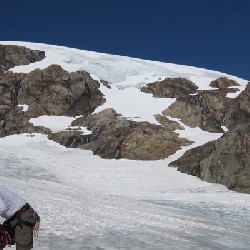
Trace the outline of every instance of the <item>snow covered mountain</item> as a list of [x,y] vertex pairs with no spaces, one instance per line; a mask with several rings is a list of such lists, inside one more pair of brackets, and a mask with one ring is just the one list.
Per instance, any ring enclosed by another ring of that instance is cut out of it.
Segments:
[[25,196],[41,213],[43,220],[41,235],[34,249],[96,249],[100,247],[104,249],[202,249],[247,249],[250,242],[248,238],[250,219],[250,195],[231,192],[224,186],[201,181],[195,177],[180,173],[174,168],[168,166],[170,163],[185,172],[211,182],[217,182],[242,192],[250,192],[249,145],[249,85],[246,80],[218,72],[197,68],[98,53],[51,45],[20,42],[0,42],[0,119],[0,182]]

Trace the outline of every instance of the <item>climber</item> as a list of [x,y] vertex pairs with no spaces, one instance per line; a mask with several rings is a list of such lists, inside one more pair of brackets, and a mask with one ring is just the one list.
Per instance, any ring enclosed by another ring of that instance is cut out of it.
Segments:
[[[33,248],[33,228],[38,221],[39,224],[40,219],[36,212],[32,208],[27,202],[27,201],[22,198],[18,195],[4,186],[0,186],[0,216],[6,219],[0,229],[5,232],[2,235],[2,242],[5,240],[6,242],[2,244],[2,248],[8,245],[16,244],[16,250],[29,250]],[[1,250],[1,244],[0,247]]]

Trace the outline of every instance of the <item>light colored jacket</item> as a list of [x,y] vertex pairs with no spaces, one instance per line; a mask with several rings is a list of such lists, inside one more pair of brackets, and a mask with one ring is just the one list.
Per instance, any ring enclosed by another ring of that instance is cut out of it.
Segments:
[[6,219],[8,219],[10,218],[27,203],[27,201],[23,199],[18,195],[4,186],[0,186],[0,216]]

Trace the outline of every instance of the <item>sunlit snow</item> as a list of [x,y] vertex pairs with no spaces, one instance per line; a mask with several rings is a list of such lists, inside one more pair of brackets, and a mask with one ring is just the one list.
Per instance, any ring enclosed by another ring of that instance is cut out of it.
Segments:
[[[178,158],[188,149],[218,138],[223,134],[205,132],[198,128],[191,128],[182,123],[179,119],[168,117],[178,122],[184,129],[176,131],[182,138],[187,138],[195,143],[183,148],[167,159],[154,161],[109,160],[101,158],[86,150],[66,148],[48,139],[46,135],[38,134],[25,134],[8,136],[0,139],[0,183],[7,186],[27,199],[40,214],[42,219],[40,235],[38,239],[34,238],[34,249],[50,250],[65,249],[146,249],[150,250],[167,249],[249,249],[250,241],[250,195],[233,192],[221,185],[204,182],[196,177],[183,174],[167,166],[170,162]],[[46,51],[46,58],[39,62],[24,66],[13,67],[14,72],[29,72],[38,67],[43,69],[51,64],[59,64],[67,71],[85,70],[92,74],[96,80],[102,79],[111,82],[111,89],[101,86],[106,102],[93,112],[97,113],[106,108],[113,108],[123,116],[133,120],[157,123],[153,115],[159,114],[176,100],[168,98],[153,98],[151,94],[140,92],[139,87],[149,82],[163,79],[167,77],[186,77],[195,82],[200,89],[212,89],[209,85],[210,81],[225,75],[219,72],[191,67],[91,52],[51,45],[16,42],[0,42],[4,44],[15,44],[24,45],[30,48]],[[82,129],[83,133],[92,133],[84,128],[75,128],[70,125],[76,117],[50,116],[42,116],[29,120],[36,126],[44,126],[54,132],[64,131],[70,129]],[[247,81],[229,75],[241,85],[236,96],[245,88]],[[28,107],[23,104],[24,113]]]
[[86,128],[82,126],[76,127],[78,126],[71,126],[72,121],[76,119],[77,117],[56,116],[48,116],[46,115],[35,118],[31,118],[30,121],[34,126],[41,126],[45,127],[49,129],[54,133],[69,130],[69,129],[74,130],[74,129],[83,132],[81,133],[87,135],[93,133]]

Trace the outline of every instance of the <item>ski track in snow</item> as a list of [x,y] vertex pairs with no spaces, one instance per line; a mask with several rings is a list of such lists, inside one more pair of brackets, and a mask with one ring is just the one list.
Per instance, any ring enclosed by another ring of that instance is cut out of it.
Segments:
[[[187,149],[201,145],[208,141],[217,139],[222,135],[209,133],[196,128],[191,128],[182,124],[180,120],[169,117],[182,125],[185,129],[176,131],[183,137],[195,142],[190,146],[184,147],[166,160],[151,161],[106,160],[94,155],[89,151],[67,148],[47,139],[47,136],[39,134],[26,134],[9,136],[0,139],[0,184],[7,186],[27,199],[42,217],[40,236],[34,240],[34,249],[151,249],[249,249],[250,239],[250,195],[242,194],[230,191],[221,185],[204,182],[195,177],[180,173],[175,169],[167,166],[170,162],[180,157]],[[154,117],[173,103],[176,99],[162,98],[153,98],[152,95],[140,92],[138,88],[147,83],[170,77],[186,77],[195,82],[200,89],[213,89],[208,86],[211,81],[227,74],[191,67],[137,59],[42,44],[15,42],[0,42],[4,44],[17,44],[26,46],[32,49],[46,50],[46,59],[29,65],[13,67],[12,71],[27,73],[38,67],[43,69],[51,64],[59,64],[67,71],[86,70],[97,80],[102,79],[111,82],[111,90],[101,85],[101,90],[108,101],[95,110],[95,114],[106,108],[112,107],[123,116],[138,121],[147,121],[158,124]],[[55,132],[71,128],[72,117],[43,116],[29,120],[36,126],[45,126]],[[240,91],[229,96],[233,99],[245,88],[247,81],[232,76],[228,76],[240,83]],[[23,112],[27,111],[28,106],[22,103]],[[82,133],[92,133],[81,126]]]

